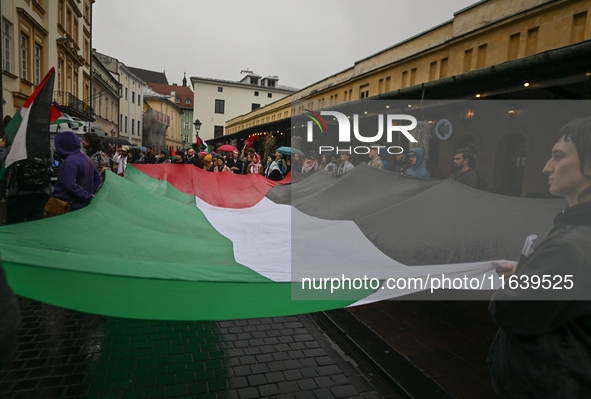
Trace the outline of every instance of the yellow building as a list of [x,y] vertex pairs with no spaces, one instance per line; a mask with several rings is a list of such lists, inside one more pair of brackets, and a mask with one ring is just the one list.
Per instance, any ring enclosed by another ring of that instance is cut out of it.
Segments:
[[[240,141],[254,133],[297,135],[290,123],[290,118],[303,113],[305,109],[337,108],[344,103],[369,100],[438,99],[589,99],[591,91],[591,70],[589,62],[591,51],[591,21],[588,17],[591,7],[591,0],[490,0],[479,2],[455,13],[453,19],[356,62],[352,67],[328,77],[272,104],[226,122],[226,136],[210,143],[216,145],[231,139]],[[443,176],[449,175],[454,151],[462,144],[477,150],[479,158],[477,170],[486,182],[486,189],[513,195],[540,195],[547,191],[540,173],[554,137],[540,137],[526,128],[525,112],[503,124],[506,134],[500,134],[500,128],[479,121],[478,115],[469,121],[461,114],[453,122],[462,127],[448,141],[435,140],[438,153],[432,157],[437,163],[431,167],[440,170]],[[512,154],[526,162],[522,167],[523,181],[510,183],[503,176],[510,174],[503,165],[511,162],[498,154],[507,146],[521,147],[523,154]],[[513,127],[518,122],[521,130]]]
[[60,104],[60,109],[72,116],[89,121],[93,119],[92,109],[88,106],[90,94],[91,78],[90,68],[91,56],[90,48],[91,38],[91,10],[94,0],[2,0],[2,16],[1,21],[3,50],[2,55],[2,69],[3,97],[6,102],[3,108],[4,114],[13,115],[32,93],[51,67],[55,67],[54,100]]
[[[144,88],[143,94],[144,102],[144,129],[143,133],[144,137],[143,144],[152,146],[156,148],[166,149],[172,147],[176,150],[182,149],[181,128],[181,119],[183,112],[175,103],[175,98],[156,93],[148,88]],[[159,141],[157,132],[148,131],[153,128],[155,129],[163,124],[166,125],[165,135]],[[165,143],[166,148],[161,147],[161,142]],[[145,119],[150,118],[149,122]],[[155,122],[151,124],[150,121]]]

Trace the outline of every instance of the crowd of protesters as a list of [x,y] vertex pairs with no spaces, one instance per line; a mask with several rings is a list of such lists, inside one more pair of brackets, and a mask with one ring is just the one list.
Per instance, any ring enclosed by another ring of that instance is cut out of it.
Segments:
[[[230,173],[242,175],[259,174],[275,181],[283,180],[290,172],[305,174],[324,171],[340,176],[363,164],[376,168],[406,175],[430,178],[430,174],[425,167],[425,150],[417,147],[396,156],[396,164],[391,168],[385,157],[384,153],[372,148],[367,155],[353,155],[345,150],[335,154],[324,152],[320,155],[314,150],[308,152],[307,156],[301,151],[293,149],[290,155],[286,156],[277,151],[264,158],[252,147],[240,151],[198,152],[194,149],[179,150],[171,155],[171,151],[163,150],[156,155],[151,146],[142,147],[125,145],[117,146],[108,143],[105,149],[102,139],[94,133],[85,133],[81,139],[82,151],[90,161],[89,166],[77,155],[81,140],[73,132],[61,132],[55,139],[58,161],[62,163],[58,169],[57,182],[53,188],[49,181],[33,186],[19,185],[14,175],[7,185],[7,205],[13,212],[7,211],[7,223],[16,223],[28,220],[35,220],[47,215],[47,209],[43,209],[49,199],[61,201],[66,204],[68,211],[84,207],[90,203],[95,193],[103,184],[107,169],[123,177],[126,173],[129,164],[189,164],[212,173]],[[457,150],[454,160],[455,173],[450,178],[473,187],[478,183],[478,175],[473,168],[475,156],[465,149]],[[0,156],[4,161],[10,151],[10,144],[5,141],[0,146]],[[63,143],[67,143],[67,149],[62,148]]]

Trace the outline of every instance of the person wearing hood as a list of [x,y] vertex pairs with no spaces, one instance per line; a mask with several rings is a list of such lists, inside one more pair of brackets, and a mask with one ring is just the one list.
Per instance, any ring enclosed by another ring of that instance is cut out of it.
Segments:
[[160,153],[156,162],[156,164],[167,163],[171,163],[170,156],[169,152],[166,150],[162,150]]
[[408,154],[408,159],[411,167],[407,169],[404,173],[406,175],[425,177],[430,178],[430,174],[424,166],[425,152],[423,148],[417,147],[411,150]]
[[88,156],[81,152],[81,145],[79,137],[73,132],[69,131],[65,131],[56,135],[54,141],[57,154],[63,159],[58,170],[57,182],[53,191],[53,197],[64,201],[71,202],[71,210],[74,211],[86,207],[91,201],[99,187],[102,180],[99,173]]
[[210,172],[214,172],[213,158],[211,154],[209,154],[204,157],[204,161],[203,170]]

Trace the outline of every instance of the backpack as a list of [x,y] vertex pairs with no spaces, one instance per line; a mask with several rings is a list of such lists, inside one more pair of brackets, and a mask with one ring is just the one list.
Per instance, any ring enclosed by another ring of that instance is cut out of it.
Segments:
[[23,189],[31,191],[39,190],[50,185],[50,180],[52,176],[53,172],[50,159],[35,157],[37,158],[28,158],[15,163],[15,179],[19,189]]

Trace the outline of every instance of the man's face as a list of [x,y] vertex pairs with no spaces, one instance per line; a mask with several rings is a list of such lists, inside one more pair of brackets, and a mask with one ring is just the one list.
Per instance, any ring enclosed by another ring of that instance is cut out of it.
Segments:
[[416,165],[417,161],[417,158],[415,153],[411,152],[407,157],[408,157],[408,160],[411,165]]
[[82,141],[83,147],[87,149],[89,146],[89,144],[83,137]]
[[193,149],[189,149],[188,151],[188,155],[191,156],[192,156],[196,153],[195,152]]
[[377,155],[378,157],[378,153],[377,149],[373,148],[369,151],[368,155],[370,159],[374,159]]
[[460,169],[464,168],[464,166],[468,164],[468,159],[464,158],[462,154],[460,153],[454,155],[453,163],[454,169]]
[[[576,147],[571,141],[566,141],[562,138],[554,146],[552,150],[552,156],[545,166],[543,171],[548,177],[548,181],[550,185],[550,193],[554,195],[565,197],[571,206],[577,204],[579,194],[586,189],[591,186],[591,178],[581,174],[580,163]],[[589,165],[586,165],[585,170],[586,174],[591,174],[591,169]]]
[[340,156],[341,161],[343,161],[343,162],[348,160],[349,158],[349,154],[345,153],[341,153]]
[[165,155],[161,153],[157,156],[161,159],[162,157],[163,159]]
[[153,151],[152,150],[151,148],[147,148],[147,154],[149,154]]

